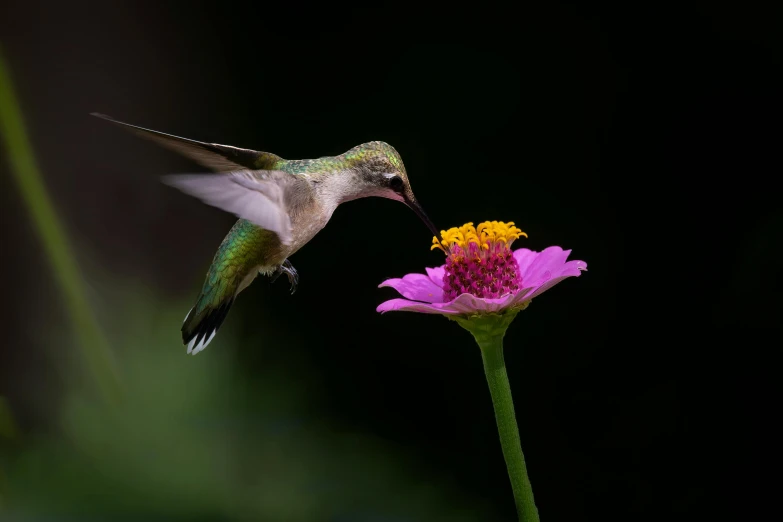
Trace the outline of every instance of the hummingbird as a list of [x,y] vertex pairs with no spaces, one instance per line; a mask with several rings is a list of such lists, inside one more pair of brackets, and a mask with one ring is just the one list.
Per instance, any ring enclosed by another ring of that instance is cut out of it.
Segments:
[[440,234],[415,197],[400,155],[390,144],[380,141],[363,143],[339,155],[314,159],[286,160],[272,153],[188,139],[122,122],[102,114],[91,114],[123,127],[195,161],[214,172],[201,174],[178,174],[163,176],[163,182],[210,205],[234,214],[239,218],[218,247],[195,303],[186,316],[181,327],[182,339],[188,354],[196,354],[205,349],[213,339],[238,295],[260,274],[276,279],[283,274],[287,275],[293,295],[300,279],[289,258],[312,239],[328,222],[336,208],[342,203],[364,197],[382,197],[401,202],[413,210],[436,237]]

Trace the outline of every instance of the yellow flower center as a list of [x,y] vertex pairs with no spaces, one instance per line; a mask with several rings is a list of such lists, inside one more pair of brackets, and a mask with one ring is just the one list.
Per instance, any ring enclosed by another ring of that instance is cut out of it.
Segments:
[[452,253],[445,249],[453,250],[456,245],[463,252],[471,251],[470,244],[475,244],[479,249],[490,250],[495,245],[501,243],[508,248],[514,240],[522,236],[527,238],[527,234],[515,226],[514,222],[486,221],[474,227],[472,221],[460,227],[453,227],[448,230],[441,230],[442,241],[433,236],[431,250],[438,248],[447,254]]
[[518,291],[521,283],[518,264],[510,248],[512,242],[522,236],[528,237],[512,222],[486,221],[475,227],[471,223],[441,231],[442,240],[434,237],[431,249],[439,248],[447,254],[443,280],[444,297],[448,302],[465,293],[481,298],[498,298]]

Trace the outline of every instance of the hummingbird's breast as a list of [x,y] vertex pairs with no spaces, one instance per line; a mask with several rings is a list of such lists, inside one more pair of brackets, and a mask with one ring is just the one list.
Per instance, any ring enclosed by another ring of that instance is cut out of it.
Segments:
[[326,226],[334,211],[344,198],[346,186],[351,187],[352,176],[345,176],[346,172],[335,163],[336,158],[323,158],[316,160],[300,160],[283,162],[277,167],[305,181],[294,188],[289,201],[288,213],[291,220],[292,230],[292,242],[282,248],[283,258],[278,261],[281,262],[292,255],[305,245]]
[[327,208],[316,199],[314,199],[308,204],[307,208],[300,208],[291,213],[292,231],[292,243],[282,248],[286,258],[292,255],[306,244],[319,232],[325,227],[332,215],[333,209]]

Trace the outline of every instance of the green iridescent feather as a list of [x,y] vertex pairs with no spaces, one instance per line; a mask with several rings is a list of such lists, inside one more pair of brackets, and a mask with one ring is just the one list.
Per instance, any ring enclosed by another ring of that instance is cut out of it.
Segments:
[[199,298],[184,322],[182,328],[183,341],[187,343],[195,337],[208,335],[219,327],[228,311],[242,283],[252,270],[264,263],[263,254],[269,251],[270,243],[280,243],[276,235],[259,227],[244,219],[239,219],[224,239],[216,252],[204,282]]
[[385,142],[375,141],[357,146],[338,156],[299,160],[280,160],[272,168],[293,174],[302,174],[350,168],[365,161],[371,156],[377,154],[382,154],[397,168],[404,171],[404,167],[401,158],[395,149]]

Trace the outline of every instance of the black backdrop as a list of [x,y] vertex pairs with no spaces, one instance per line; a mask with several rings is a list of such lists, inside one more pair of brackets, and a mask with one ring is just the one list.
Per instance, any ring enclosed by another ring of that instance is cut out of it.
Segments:
[[[773,184],[780,171],[780,7],[747,4],[664,7],[581,7],[540,2],[510,10],[475,5],[432,12],[386,3],[349,9],[288,3],[286,7],[200,2],[181,4],[118,2],[104,4],[11,2],[0,7],[0,42],[13,71],[39,162],[67,230],[79,239],[82,269],[136,280],[182,300],[194,297],[212,253],[234,219],[158,184],[161,173],[194,171],[194,165],[87,115],[93,111],[182,136],[270,151],[291,159],[338,154],[361,142],[382,139],[400,151],[419,199],[440,229],[487,219],[513,220],[531,236],[519,244],[535,249],[560,244],[588,263],[589,271],[544,295],[517,319],[507,337],[507,359],[525,449],[539,507],[546,520],[632,520],[736,511],[748,519],[777,493],[762,471],[774,465],[780,345],[780,192]],[[242,351],[248,373],[276,358],[306,358],[318,368],[318,378],[300,386],[322,399],[320,413],[392,441],[431,467],[446,470],[459,486],[487,498],[512,520],[513,514],[478,354],[466,332],[441,318],[414,314],[377,315],[373,308],[394,292],[375,287],[384,279],[438,264],[439,256],[428,251],[430,236],[412,212],[389,200],[361,200],[339,208],[327,228],[291,260],[301,274],[300,290],[291,298],[285,282],[257,281],[238,301],[225,326],[244,336],[261,312],[284,333],[293,331],[306,351],[295,355]],[[49,371],[30,331],[63,318],[51,301],[57,292],[4,161],[0,178],[4,285],[0,385],[27,430],[47,425],[47,418],[30,406],[29,389]]]

